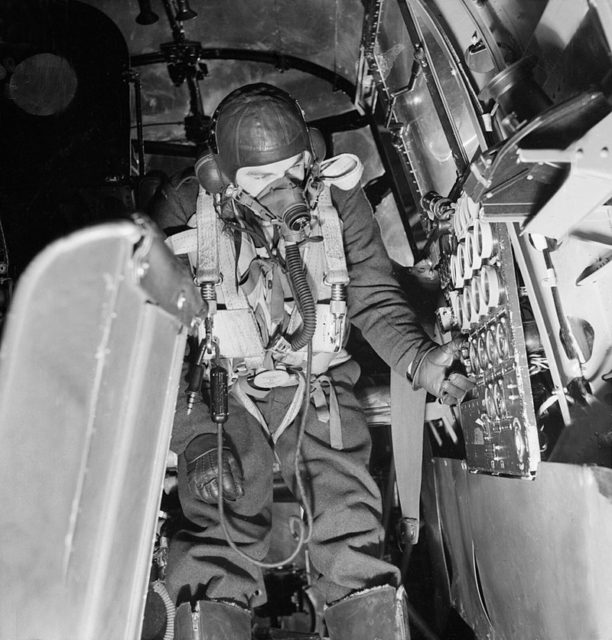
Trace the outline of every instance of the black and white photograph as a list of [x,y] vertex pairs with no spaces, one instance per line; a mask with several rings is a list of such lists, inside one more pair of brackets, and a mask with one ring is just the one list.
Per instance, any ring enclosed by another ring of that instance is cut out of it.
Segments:
[[612,0],[1,0],[0,16],[0,640],[612,640]]

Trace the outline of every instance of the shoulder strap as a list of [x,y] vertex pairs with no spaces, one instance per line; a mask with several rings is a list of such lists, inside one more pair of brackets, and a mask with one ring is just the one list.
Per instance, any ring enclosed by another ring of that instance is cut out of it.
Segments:
[[[262,365],[264,354],[264,350],[256,321],[245,294],[237,285],[235,275],[235,251],[231,238],[221,230],[212,198],[201,189],[198,197],[196,211],[196,229],[190,229],[169,237],[166,242],[176,255],[188,254],[191,264],[196,269],[196,284],[213,283],[220,289],[226,310],[215,312],[218,316],[214,330],[228,356],[245,362],[247,369],[255,369]],[[203,327],[200,327],[200,340],[203,336]]]
[[319,198],[318,207],[318,212],[325,251],[327,267],[325,279],[327,284],[348,284],[349,279],[342,235],[342,227],[339,215],[331,200],[330,186],[324,186]]
[[219,260],[218,220],[214,205],[213,197],[206,193],[204,189],[200,187],[197,200],[196,209],[197,244],[197,263],[195,281],[198,286],[207,283],[218,284],[220,275]]

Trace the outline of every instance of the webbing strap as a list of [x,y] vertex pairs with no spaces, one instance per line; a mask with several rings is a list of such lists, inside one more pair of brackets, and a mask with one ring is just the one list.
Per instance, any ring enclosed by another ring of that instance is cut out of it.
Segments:
[[419,535],[420,499],[422,476],[423,438],[426,403],[426,392],[422,389],[416,391],[404,376],[392,370],[390,386],[392,442],[396,457],[397,486],[402,514],[409,526],[408,537],[411,544],[416,544]]
[[290,405],[282,421],[276,430],[272,433],[268,424],[263,415],[255,403],[247,394],[239,380],[236,384],[233,385],[231,391],[246,410],[250,414],[255,418],[262,428],[267,438],[275,444],[281,436],[297,416],[301,407],[304,397],[306,384],[304,376],[298,373],[298,384]]
[[331,197],[330,188],[326,187],[321,191],[318,207],[318,211],[327,264],[326,283],[330,285],[333,284],[349,284],[349,279],[343,243],[341,222],[338,214],[332,202]]
[[275,431],[272,436],[274,443],[276,443],[280,437],[298,415],[300,409],[304,398],[306,383],[304,376],[298,372],[298,384],[291,403],[284,418],[281,423]]
[[206,193],[201,186],[197,197],[196,210],[197,242],[197,263],[195,281],[198,286],[204,283],[217,283],[219,279],[219,258],[218,225],[216,212],[210,195]]
[[262,428],[269,439],[273,438],[266,420],[261,412],[251,398],[247,395],[239,380],[231,387],[231,392],[247,411],[251,415],[255,418]]
[[222,291],[225,304],[228,309],[241,309],[250,308],[247,297],[242,289],[238,284],[236,280],[236,263],[235,250],[231,236],[227,234],[220,234],[218,247],[219,255],[220,270],[223,276],[220,285]]
[[[320,422],[329,423],[330,437],[330,444],[333,449],[343,449],[342,429],[341,424],[339,406],[336,393],[331,379],[325,375],[320,375],[312,384],[312,388],[311,397],[316,410],[317,417]],[[326,385],[329,390],[329,407],[323,388]]]
[[[197,229],[190,229],[170,237],[165,241],[176,255],[187,254],[193,267],[206,279],[201,282],[217,282],[227,309],[217,311],[214,332],[224,346],[225,356],[243,361],[247,369],[256,369],[262,366],[265,352],[256,320],[245,295],[236,284],[234,250],[231,237],[227,234],[223,233],[218,223],[212,199],[204,193],[204,197],[198,196],[199,225]],[[205,262],[197,264],[203,246],[205,252],[210,249],[212,258],[209,260],[206,254],[199,259]],[[199,328],[200,339],[204,339],[204,325]],[[207,225],[216,231],[214,235],[204,228]]]
[[[349,279],[344,250],[341,221],[331,199],[330,188],[326,186],[322,189],[317,206],[317,214],[319,225],[319,231],[323,238],[323,247],[319,244],[307,243],[303,251],[303,261],[311,284],[320,289],[324,278],[325,285],[340,284],[349,284]],[[298,305],[296,304],[291,315],[287,330],[290,334],[297,330],[301,322]],[[317,298],[322,298],[321,292],[317,290]],[[316,226],[312,233],[317,233]]]
[[[228,351],[234,353],[237,359],[243,357],[247,369],[256,369],[262,366],[265,353],[265,349],[256,320],[245,293],[236,281],[236,265],[235,250],[232,239],[228,234],[220,233],[218,246],[221,280],[219,285],[227,312],[218,312],[219,318],[223,318],[224,326],[217,322],[216,331],[219,335],[223,334],[222,343]],[[231,327],[229,322],[230,318],[240,322],[239,326]]]
[[184,231],[168,237],[165,242],[175,255],[180,255],[194,253],[197,251],[197,233],[195,229],[188,229]]

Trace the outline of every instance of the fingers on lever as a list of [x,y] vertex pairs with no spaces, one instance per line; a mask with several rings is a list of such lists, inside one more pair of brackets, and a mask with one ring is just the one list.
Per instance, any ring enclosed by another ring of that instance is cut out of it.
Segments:
[[464,394],[473,389],[477,385],[467,377],[459,373],[455,372],[449,376],[449,381],[456,387],[462,390]]
[[474,384],[464,376],[460,374],[454,373],[445,380],[442,386],[441,402],[445,404],[455,404],[461,401],[469,390],[473,388]]
[[464,337],[460,336],[454,338],[451,342],[455,351],[460,351],[462,347],[465,343],[466,341]]
[[458,404],[459,400],[458,398],[453,395],[451,395],[451,392],[447,392],[447,393],[440,397],[440,402],[443,404],[447,405],[451,405]]
[[449,342],[444,345],[447,347],[448,353],[452,354],[453,359],[460,357],[462,348],[466,340],[462,337],[456,337]]

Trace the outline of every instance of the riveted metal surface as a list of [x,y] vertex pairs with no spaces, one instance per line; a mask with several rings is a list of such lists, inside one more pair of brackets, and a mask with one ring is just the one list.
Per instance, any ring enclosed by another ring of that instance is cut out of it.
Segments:
[[96,227],[70,236],[46,248],[21,278],[6,330],[0,359],[0,520],[0,572],[4,578],[0,590],[0,637],[15,640],[42,638],[46,640],[119,640],[139,637],[155,529],[186,332],[179,319],[156,304],[138,285],[138,263],[133,258],[135,245],[142,239],[141,229],[127,222]]
[[612,470],[603,468],[541,462],[536,480],[520,480],[468,473],[457,460],[438,459],[434,462],[442,529],[450,548],[454,570],[453,597],[464,618],[474,627],[479,638],[487,635],[486,614],[491,622],[490,637],[511,640],[534,638],[541,640],[592,640],[612,637],[612,584],[609,579],[612,569],[612,549],[608,543],[612,526],[612,504],[610,497]]
[[480,599],[473,561],[474,534],[471,519],[468,485],[468,473],[461,461],[436,458],[433,463],[442,536],[447,548],[452,578],[451,585],[451,597],[454,605],[462,617],[474,630],[478,638],[495,637],[485,609]]

